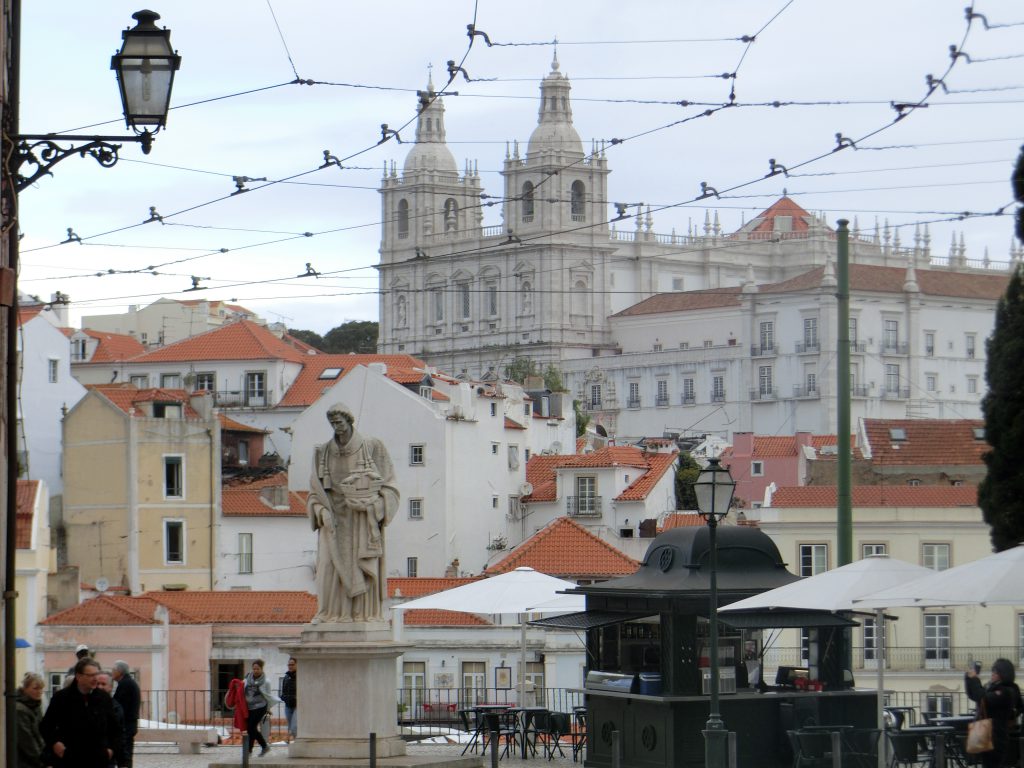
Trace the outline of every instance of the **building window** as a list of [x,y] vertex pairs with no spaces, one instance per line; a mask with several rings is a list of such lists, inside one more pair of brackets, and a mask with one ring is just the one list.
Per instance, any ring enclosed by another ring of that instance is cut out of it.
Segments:
[[146,375],[132,375],[130,378],[130,384],[139,389],[144,389],[149,387],[149,377]]
[[805,381],[806,391],[808,395],[813,394],[817,392],[816,373],[812,372],[807,372],[805,375]]
[[712,390],[712,398],[714,402],[719,402],[724,401],[725,397],[724,386],[724,376],[714,376],[712,380],[713,387]]
[[828,566],[828,544],[806,544],[799,547],[800,570],[799,575],[803,577],[814,576],[827,570]]
[[774,325],[773,321],[762,321],[759,326],[760,351],[765,352],[773,350],[774,346]]
[[876,663],[879,657],[879,628],[874,617],[863,617],[862,623],[864,655],[865,667],[871,661],[871,668],[876,668]]
[[925,661],[925,668],[930,669],[944,669],[949,668],[951,643],[950,614],[925,614],[923,618]]
[[527,281],[525,281],[521,284],[519,293],[520,303],[520,312],[523,314],[531,314],[533,310],[532,303],[532,285]]
[[663,379],[656,382],[656,406],[666,406],[669,404],[668,381]]
[[971,394],[976,394],[978,390],[978,377],[974,376],[968,376],[966,382],[967,392]]
[[578,514],[593,514],[599,511],[597,502],[596,483],[596,476],[580,476],[576,478],[577,503],[576,508]]
[[487,701],[486,678],[486,662],[462,661],[461,666],[461,672],[463,693],[462,698],[463,703],[470,702],[475,703]]
[[693,404],[695,401],[695,393],[694,378],[684,378],[682,381],[682,400],[683,404]]
[[602,402],[601,384],[593,384],[591,387],[590,407],[593,409],[597,409],[601,408]]
[[185,564],[185,520],[164,519],[164,556],[165,564]]
[[414,444],[409,446],[409,464],[415,466],[420,466],[424,464],[425,452],[425,445],[421,444]]
[[638,381],[630,381],[628,385],[629,391],[627,405],[628,408],[639,408],[641,404],[640,393],[639,389],[640,385]]
[[930,357],[934,356],[935,348],[935,336],[934,332],[925,332],[925,356]]
[[973,359],[976,354],[976,335],[972,333],[973,334],[966,334],[965,339],[965,349],[967,357]]
[[486,291],[487,293],[487,305],[488,315],[492,317],[496,316],[498,313],[498,293],[497,284],[488,284]]
[[444,232],[450,232],[457,231],[458,227],[458,205],[454,198],[448,198],[444,204]]
[[574,181],[571,187],[571,217],[573,221],[585,221],[585,187],[582,181]]
[[857,318],[851,317],[849,320],[849,341],[855,346],[858,339],[858,323]]
[[931,392],[935,392],[937,388],[937,376],[934,374],[927,374],[925,378],[926,387],[926,391]]
[[510,444],[508,447],[508,466],[509,470],[518,470],[520,465],[519,456],[519,445]]
[[253,574],[253,533],[238,533],[238,574]]
[[444,318],[444,296],[442,290],[438,288],[433,288],[431,292],[433,308],[433,314],[434,322],[439,323],[443,322]]
[[183,471],[184,456],[164,456],[164,498],[183,498],[184,494],[183,482],[184,478]]
[[887,349],[898,349],[899,325],[898,320],[885,320],[883,324],[883,347]]
[[72,360],[77,361],[83,361],[87,359],[87,343],[85,339],[73,339],[71,343],[72,355]]
[[495,402],[491,402],[490,405],[490,416],[495,417],[497,416],[497,405]]
[[492,455],[498,455],[500,444],[496,442],[492,442],[491,445],[491,451]]
[[950,566],[950,544],[926,543],[922,545],[922,566],[938,571],[947,570]]
[[153,414],[154,418],[172,419],[181,419],[183,416],[183,407],[181,403],[165,403],[155,402],[153,405]]
[[764,472],[763,461],[751,461],[751,476],[763,476]]
[[423,500],[420,498],[409,498],[408,511],[409,519],[414,520],[423,520]]
[[400,703],[409,708],[409,716],[416,717],[421,710],[425,700],[426,678],[426,662],[417,662],[403,661],[402,668],[402,698]]
[[407,238],[409,234],[409,204],[407,200],[403,199],[398,202],[397,215],[397,228],[398,236],[401,240]]
[[758,377],[759,387],[759,396],[769,396],[773,394],[773,373],[772,366],[759,366],[759,373]]
[[57,383],[59,379],[59,359],[50,358],[48,361],[48,379],[49,383]]
[[215,391],[215,374],[212,372],[195,373],[195,390],[211,392]]
[[803,335],[805,347],[808,349],[817,348],[818,344],[818,318],[805,318],[803,321]]
[[900,366],[897,364],[886,364],[885,369],[885,391],[895,396],[898,395],[900,388]]
[[522,191],[522,218],[524,222],[532,222],[534,215],[534,186],[531,181],[526,181],[523,186]]
[[866,544],[862,544],[862,558],[878,555],[887,555],[887,545],[882,543],[868,543]]
[[166,388],[177,389],[181,388],[181,379],[180,374],[174,373],[169,374],[161,374],[160,383],[161,388]]
[[249,462],[249,442],[246,440],[239,440],[237,448],[238,452],[238,463],[241,465],[247,465]]
[[246,404],[252,406],[261,406],[266,405],[266,372],[248,372],[245,374],[246,390]]
[[911,478],[907,480],[907,485],[911,487],[920,487],[921,483],[920,479],[915,478]]
[[462,319],[469,319],[471,315],[470,292],[470,287],[468,282],[463,282],[458,284],[459,307]]
[[418,557],[406,557],[406,572],[407,577],[413,578],[417,577],[418,567]]

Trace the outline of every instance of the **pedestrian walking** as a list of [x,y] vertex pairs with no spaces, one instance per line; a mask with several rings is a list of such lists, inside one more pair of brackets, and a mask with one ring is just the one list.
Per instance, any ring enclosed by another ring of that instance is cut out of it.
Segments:
[[45,745],[39,729],[42,716],[42,702],[44,687],[43,677],[30,671],[24,677],[16,695],[17,719],[17,768],[42,768],[42,753]]
[[264,672],[265,662],[261,659],[255,659],[252,664],[250,673],[246,675],[244,685],[245,700],[248,710],[247,730],[250,738],[249,749],[250,755],[258,741],[261,747],[260,757],[264,756],[270,751],[270,747],[260,728],[263,719],[269,716],[273,707],[281,701],[272,691],[268,680]]
[[123,751],[126,768],[132,768],[134,747],[134,739],[138,731],[138,724],[141,701],[141,695],[138,683],[131,677],[129,665],[124,660],[117,660],[112,667],[112,677],[116,684],[113,696],[114,700],[120,704],[124,714],[124,730]]
[[294,740],[297,734],[297,660],[292,656],[287,663],[287,671],[282,679],[280,696],[284,704],[287,723],[288,741]]
[[991,717],[993,750],[981,753],[983,768],[1001,768],[1018,764],[1016,743],[1019,735],[1019,720],[1022,709],[1022,699],[1020,690],[1016,683],[1014,666],[1008,659],[1000,658],[993,663],[989,682],[983,686],[975,666],[970,666],[965,674],[965,686],[968,697],[978,704],[978,718]]
[[54,693],[40,724],[40,731],[49,753],[45,759],[58,768],[105,768],[120,748],[118,728],[115,721],[112,698],[97,689],[98,662],[87,657],[79,660],[74,669],[74,683]]

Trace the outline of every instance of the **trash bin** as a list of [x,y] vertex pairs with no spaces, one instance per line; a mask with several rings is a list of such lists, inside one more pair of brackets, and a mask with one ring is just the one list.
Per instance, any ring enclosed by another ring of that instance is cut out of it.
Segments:
[[645,695],[659,696],[662,692],[662,679],[660,673],[639,673],[639,683],[638,694]]

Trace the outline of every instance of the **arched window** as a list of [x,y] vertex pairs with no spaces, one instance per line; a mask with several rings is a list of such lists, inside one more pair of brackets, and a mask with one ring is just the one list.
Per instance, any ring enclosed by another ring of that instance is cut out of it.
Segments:
[[574,221],[581,221],[585,220],[585,208],[584,203],[585,191],[585,187],[582,181],[574,181],[571,187],[571,216]]
[[456,231],[458,227],[458,207],[454,198],[449,198],[445,201],[444,208],[444,232]]
[[524,222],[529,222],[533,220],[534,212],[534,185],[529,181],[524,183],[522,190],[522,217]]
[[403,199],[399,201],[397,211],[397,225],[398,237],[402,239],[407,238],[409,234],[409,204],[407,200]]

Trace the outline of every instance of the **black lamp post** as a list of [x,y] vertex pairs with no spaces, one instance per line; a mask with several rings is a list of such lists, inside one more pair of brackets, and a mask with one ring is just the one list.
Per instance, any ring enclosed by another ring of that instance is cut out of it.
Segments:
[[[142,10],[133,14],[137,26],[122,31],[123,43],[121,50],[111,58],[111,68],[116,72],[126,124],[136,133],[131,136],[44,134],[17,134],[13,137],[17,143],[10,170],[19,192],[46,175],[55,164],[72,155],[90,156],[105,168],[117,164],[120,142],[129,141],[139,143],[145,155],[150,152],[155,134],[166,124],[174,74],[180,67],[181,57],[170,47],[170,30],[158,28],[155,23],[161,15],[149,10]],[[57,142],[86,142],[75,146],[63,147]]]
[[720,466],[719,458],[710,458],[707,467],[701,471],[693,486],[699,513],[706,521],[709,529],[709,569],[710,587],[709,634],[710,680],[710,711],[705,730],[705,768],[725,768],[727,764],[726,748],[727,732],[719,712],[718,604],[717,581],[717,528],[719,523],[727,514],[732,502],[735,483],[727,469]]

